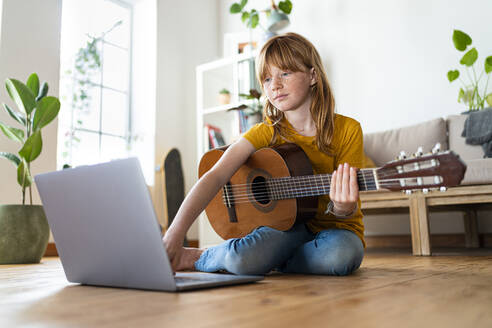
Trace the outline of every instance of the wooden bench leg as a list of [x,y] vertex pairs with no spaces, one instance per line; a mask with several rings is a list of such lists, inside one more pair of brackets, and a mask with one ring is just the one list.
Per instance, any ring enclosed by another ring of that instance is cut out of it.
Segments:
[[431,255],[431,249],[429,227],[428,215],[428,211],[426,203],[426,198],[419,193],[415,193],[410,196],[410,221],[411,227],[412,245],[413,255],[420,255],[427,256]]
[[479,248],[478,224],[477,221],[477,213],[475,209],[470,209],[465,212],[463,217],[464,221],[465,239],[465,246],[468,248]]

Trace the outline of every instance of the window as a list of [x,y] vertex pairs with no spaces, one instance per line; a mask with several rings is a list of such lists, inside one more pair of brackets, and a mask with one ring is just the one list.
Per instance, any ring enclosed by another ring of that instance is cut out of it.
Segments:
[[128,3],[114,0],[63,0],[61,50],[61,78],[60,89],[62,105],[59,120],[58,168],[66,164],[73,167],[85,164],[92,164],[129,156],[135,135],[132,129],[132,91],[131,87],[132,57],[132,26],[133,8]]

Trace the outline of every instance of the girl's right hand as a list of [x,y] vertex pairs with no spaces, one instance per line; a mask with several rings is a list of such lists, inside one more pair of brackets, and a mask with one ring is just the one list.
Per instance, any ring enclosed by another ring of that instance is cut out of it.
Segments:
[[175,236],[168,230],[164,236],[163,241],[173,272],[175,273],[179,266],[181,262],[180,262],[184,251],[183,242],[184,238],[179,238]]

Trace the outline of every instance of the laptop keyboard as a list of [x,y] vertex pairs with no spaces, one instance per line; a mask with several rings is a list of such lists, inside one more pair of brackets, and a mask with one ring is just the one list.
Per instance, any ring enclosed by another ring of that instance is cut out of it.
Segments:
[[228,280],[228,279],[224,277],[211,276],[207,276],[203,275],[205,276],[184,277],[175,277],[175,281],[177,284],[182,283],[205,282],[211,282],[224,281]]
[[175,277],[175,282],[177,283],[181,283],[200,282],[211,282],[219,280],[216,278],[211,278],[213,277],[208,278],[202,277],[204,278],[194,277]]

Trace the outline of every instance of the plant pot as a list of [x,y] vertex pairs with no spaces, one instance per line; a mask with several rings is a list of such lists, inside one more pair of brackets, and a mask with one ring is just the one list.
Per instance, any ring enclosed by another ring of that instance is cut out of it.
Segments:
[[247,120],[248,128],[249,128],[256,124],[261,122],[262,120],[262,113],[257,113],[253,114],[248,114],[247,116]]
[[231,96],[229,95],[231,94],[219,94],[218,98],[219,104],[223,105],[231,103],[230,102]]
[[49,238],[49,228],[42,205],[0,205],[0,264],[39,263],[46,249]]

